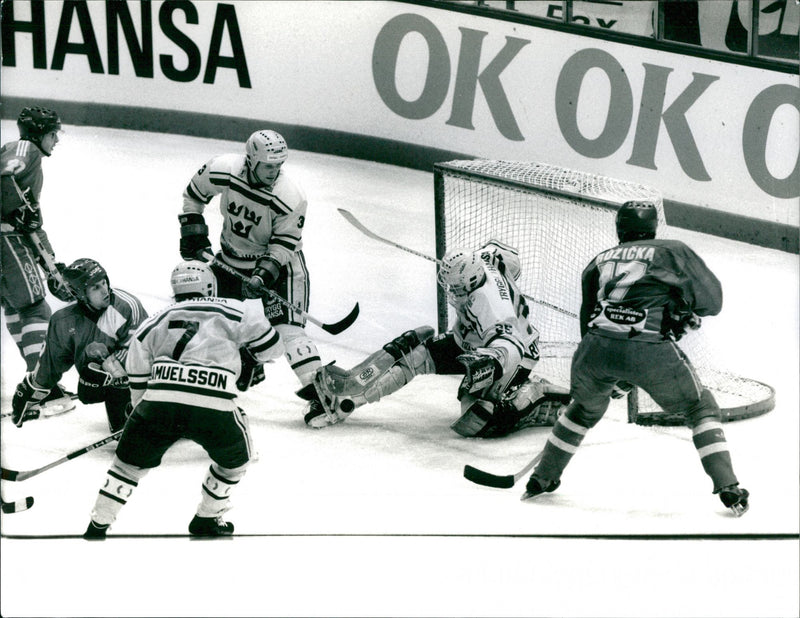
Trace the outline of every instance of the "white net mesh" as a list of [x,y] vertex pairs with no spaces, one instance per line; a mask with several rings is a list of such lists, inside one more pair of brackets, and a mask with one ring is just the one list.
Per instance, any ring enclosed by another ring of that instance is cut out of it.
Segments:
[[[571,356],[580,338],[578,316],[581,300],[580,280],[583,269],[599,252],[618,243],[614,223],[618,207],[627,200],[652,200],[659,212],[659,236],[668,237],[662,197],[657,191],[643,185],[539,163],[507,161],[467,160],[443,163],[436,166],[437,186],[436,204],[437,240],[440,252],[457,247],[477,248],[490,239],[499,240],[519,249],[522,264],[521,289],[529,297],[533,323],[541,333],[540,350],[542,358],[536,369],[537,373],[559,384],[568,385]],[[713,391],[728,421],[771,410],[773,390],[768,386],[736,375],[713,364],[709,346],[699,331],[683,338],[680,344],[695,366],[704,384]],[[641,392],[630,400],[631,417],[635,422],[665,424],[682,423],[683,419],[668,418],[645,393]],[[453,318],[440,294],[440,315]]]

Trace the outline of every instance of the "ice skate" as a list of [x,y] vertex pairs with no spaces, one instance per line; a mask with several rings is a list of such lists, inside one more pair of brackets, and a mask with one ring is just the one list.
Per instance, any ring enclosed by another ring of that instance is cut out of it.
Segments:
[[234,526],[231,522],[226,522],[220,517],[202,517],[196,515],[190,523],[188,529],[191,535],[198,537],[210,537],[229,536],[233,534]]
[[543,485],[543,481],[534,476],[531,476],[526,485],[526,492],[522,495],[521,500],[524,501],[546,492],[554,492],[560,485],[560,480],[551,481]]
[[736,517],[743,515],[749,508],[749,493],[746,489],[738,487],[738,485],[732,485],[722,488],[719,492],[720,499],[725,506],[731,510]]
[[99,524],[92,520],[89,524],[82,537],[87,540],[105,540],[107,531],[109,527],[109,524]]

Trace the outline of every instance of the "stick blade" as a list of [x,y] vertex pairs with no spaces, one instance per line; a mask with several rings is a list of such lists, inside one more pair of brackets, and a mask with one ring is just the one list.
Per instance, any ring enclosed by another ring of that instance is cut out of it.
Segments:
[[10,470],[3,468],[0,471],[0,477],[3,480],[12,481],[16,481],[19,474],[19,471]]
[[321,324],[322,329],[331,334],[335,335],[341,333],[352,325],[358,317],[360,310],[359,304],[357,302],[353,308],[347,316],[338,322],[331,324]]
[[31,496],[12,502],[2,502],[2,513],[15,513],[27,510],[33,505],[35,499]]
[[509,488],[513,487],[515,483],[515,479],[513,475],[501,476],[491,474],[476,468],[469,465],[465,465],[463,474],[465,478],[474,483],[484,486],[499,488]]

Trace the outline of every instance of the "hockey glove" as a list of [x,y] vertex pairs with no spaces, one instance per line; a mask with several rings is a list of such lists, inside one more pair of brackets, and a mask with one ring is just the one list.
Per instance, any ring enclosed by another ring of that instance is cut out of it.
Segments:
[[32,189],[29,187],[23,191],[23,198],[24,202],[14,213],[12,223],[17,231],[24,233],[31,233],[42,227],[42,219],[40,207],[33,199]]
[[55,265],[58,271],[62,276],[59,280],[53,273],[48,273],[47,278],[47,285],[52,295],[62,301],[67,302],[74,300],[74,297],[71,291],[66,285],[67,284],[62,285],[63,278],[63,273],[66,268],[65,264],[58,261]]
[[672,314],[665,312],[662,322],[662,334],[670,336],[677,342],[686,334],[687,330],[698,330],[701,326],[701,318],[692,312],[688,311],[683,313]]
[[16,427],[21,427],[25,420],[32,417],[29,410],[48,395],[49,390],[38,386],[34,380],[31,373],[28,373],[17,387],[12,400],[12,420]]
[[245,391],[251,386],[253,386],[265,380],[264,366],[255,357],[249,349],[245,347],[240,347],[241,367],[241,371],[239,377],[236,382],[237,389],[240,391]]
[[270,257],[266,257],[258,260],[256,266],[251,275],[249,281],[245,282],[243,291],[246,298],[259,298],[263,296],[266,289],[270,288],[274,285],[278,278],[280,270],[280,265],[276,260]]
[[465,368],[465,375],[458,389],[458,399],[461,400],[464,395],[469,394],[477,398],[499,378],[502,374],[502,368],[498,360],[486,355],[471,353],[466,353],[458,356],[457,360],[463,364]]
[[181,225],[180,254],[184,260],[198,260],[206,262],[210,262],[214,256],[208,236],[209,231],[202,214],[196,213],[185,213],[178,216]]

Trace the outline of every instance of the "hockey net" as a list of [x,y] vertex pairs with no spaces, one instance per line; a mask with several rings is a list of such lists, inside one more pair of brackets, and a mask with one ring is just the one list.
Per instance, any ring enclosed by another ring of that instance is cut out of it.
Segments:
[[[540,333],[540,361],[535,369],[538,374],[557,384],[568,386],[572,355],[580,339],[579,314],[581,299],[581,274],[586,265],[601,251],[618,243],[615,228],[616,210],[627,200],[648,200],[655,204],[659,213],[659,237],[668,237],[662,196],[652,188],[616,179],[534,162],[486,160],[463,160],[436,164],[434,168],[437,258],[441,258],[450,247],[478,247],[493,238],[515,247],[520,253],[522,273],[518,283],[529,301],[532,322]],[[720,406],[725,422],[764,414],[774,407],[774,388],[720,367],[701,329],[687,334],[678,344],[687,354],[704,385],[711,390]],[[645,392],[635,388],[628,397],[628,420],[643,425],[684,425],[684,417],[662,411]],[[453,316],[443,291],[438,289],[438,329],[443,333]]]

